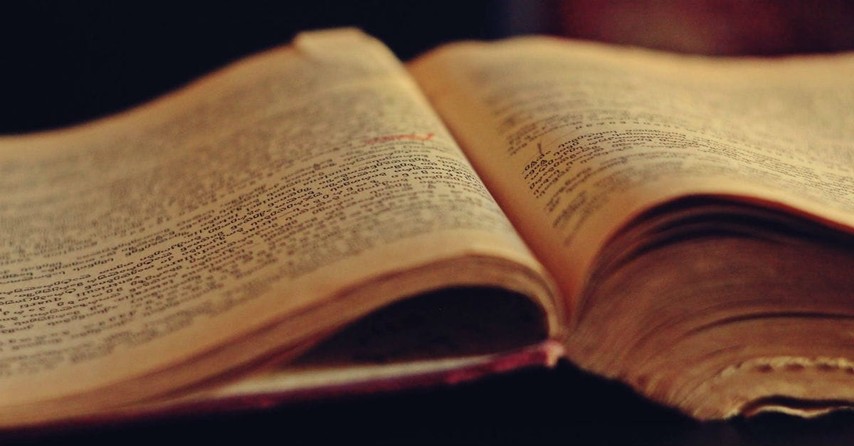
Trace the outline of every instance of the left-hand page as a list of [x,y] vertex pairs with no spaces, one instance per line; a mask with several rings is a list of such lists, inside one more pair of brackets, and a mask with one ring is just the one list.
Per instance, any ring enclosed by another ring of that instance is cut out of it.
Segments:
[[446,286],[495,286],[525,295],[543,311],[547,333],[556,334],[558,317],[550,282],[395,57],[382,44],[352,29],[303,34],[290,46],[254,56],[143,107],[87,125],[52,132],[0,138],[0,425],[14,426],[92,414],[166,394],[236,369],[244,369],[282,352],[299,351],[343,325],[396,300]]

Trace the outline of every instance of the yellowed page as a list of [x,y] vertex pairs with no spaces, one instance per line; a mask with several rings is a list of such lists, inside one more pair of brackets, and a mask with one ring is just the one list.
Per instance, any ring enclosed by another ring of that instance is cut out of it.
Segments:
[[572,302],[578,297],[593,258],[606,240],[632,217],[658,203],[685,195],[710,194],[730,196],[799,212],[849,231],[854,223],[854,55],[803,57],[776,61],[703,59],[544,38],[523,38],[495,44],[464,43],[447,46],[412,63],[411,71],[460,141],[481,176]]
[[[171,390],[280,351],[293,351],[345,322],[398,298],[445,285],[499,285],[534,296],[544,308],[552,306],[541,265],[533,258],[403,68],[384,46],[354,30],[303,34],[292,46],[256,56],[140,109],[87,125],[56,132],[0,138],[0,425],[10,425],[80,414]],[[557,314],[549,307],[554,334]]]

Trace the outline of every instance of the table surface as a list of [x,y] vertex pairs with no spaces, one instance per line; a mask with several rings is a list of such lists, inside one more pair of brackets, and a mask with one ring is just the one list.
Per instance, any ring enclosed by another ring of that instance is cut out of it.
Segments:
[[569,363],[561,363],[554,369],[527,369],[458,385],[281,405],[273,408],[213,414],[195,415],[103,425],[30,430],[0,433],[0,443],[117,445],[191,442],[195,444],[279,444],[283,443],[420,444],[474,443],[479,444],[541,444],[714,445],[799,445],[854,445],[854,413],[840,413],[809,420],[780,415],[765,415],[751,419],[738,419],[725,422],[701,423],[641,398],[622,385],[581,372]]

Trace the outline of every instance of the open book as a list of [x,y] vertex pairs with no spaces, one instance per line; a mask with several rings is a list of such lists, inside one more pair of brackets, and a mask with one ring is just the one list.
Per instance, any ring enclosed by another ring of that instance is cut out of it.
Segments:
[[291,45],[246,59],[138,109],[70,129],[0,138],[0,421],[4,427],[133,416],[456,381],[523,366],[548,365],[563,357],[589,371],[620,380],[652,399],[704,420],[774,410],[813,415],[854,401],[854,55],[796,57],[777,60],[717,60],[545,38],[445,45],[404,66],[379,42],[353,29],[303,33]]

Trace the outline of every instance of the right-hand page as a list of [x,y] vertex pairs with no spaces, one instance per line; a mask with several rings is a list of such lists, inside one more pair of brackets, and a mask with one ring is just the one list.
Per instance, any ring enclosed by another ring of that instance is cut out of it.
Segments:
[[411,70],[514,225],[554,277],[568,304],[566,355],[579,367],[622,381],[648,397],[699,418],[722,418],[771,410],[810,416],[854,404],[854,304],[854,139],[854,54],[768,59],[713,59],[542,38],[522,38],[495,44],[467,43],[445,46],[411,64]]
[[573,308],[597,254],[607,240],[628,221],[656,205],[681,197],[707,195],[732,197],[799,214],[848,232],[854,223],[854,54],[776,59],[711,59],[545,38],[521,38],[498,43],[463,43],[445,46],[411,63],[411,71],[458,139],[478,171],[529,244],[555,276]]

